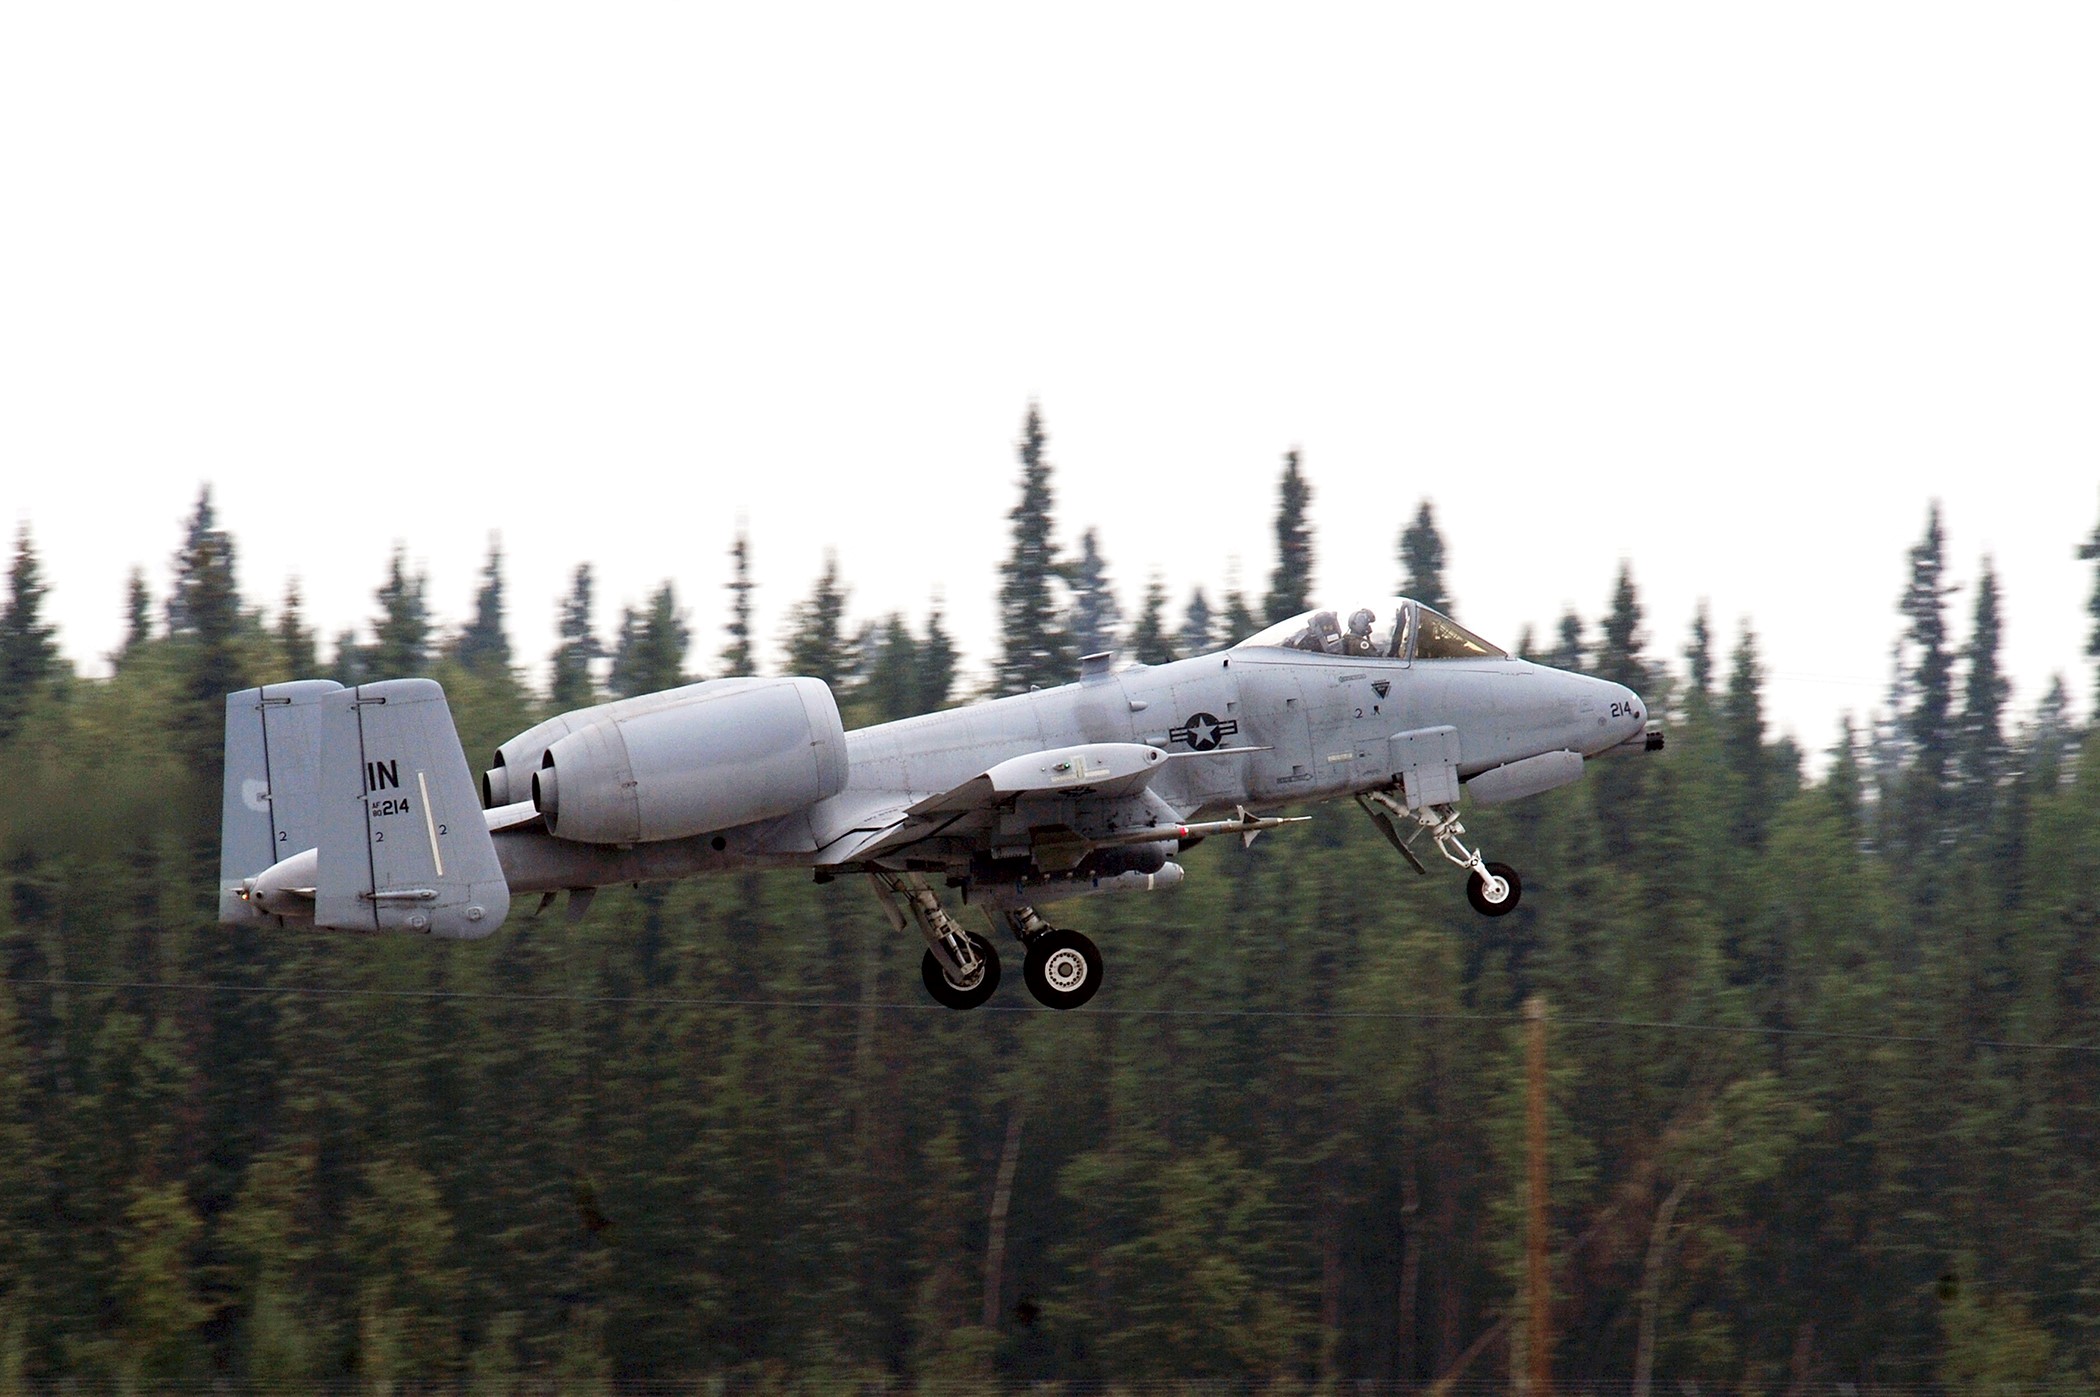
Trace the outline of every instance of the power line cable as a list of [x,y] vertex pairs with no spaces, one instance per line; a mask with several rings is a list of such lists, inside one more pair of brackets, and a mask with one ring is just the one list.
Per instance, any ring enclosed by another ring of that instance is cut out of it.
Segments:
[[[914,1014],[954,1012],[932,1003],[822,999],[774,999],[697,996],[536,993],[509,991],[381,989],[344,986],[246,985],[211,982],[126,981],[58,978],[4,977],[4,983],[21,987],[206,994],[213,993],[320,998],[363,998],[402,1001],[466,1000],[533,1004],[689,1008],[799,1009],[820,1012],[851,1010]],[[1555,1027],[1803,1038],[1839,1041],[1925,1045],[1945,1043],[1996,1050],[2100,1054],[2100,1044],[2000,1039],[1959,1039],[1938,1035],[1582,1016],[1552,1016]],[[1097,1003],[1088,1007],[1088,1016],[1126,1018],[1337,1020],[1514,1025],[1523,1022],[1521,1013],[1436,1013],[1393,1010],[1297,1009],[1249,1007],[1113,1007]],[[983,1005],[977,1013],[1007,1014],[1051,1012],[1030,1004]]]

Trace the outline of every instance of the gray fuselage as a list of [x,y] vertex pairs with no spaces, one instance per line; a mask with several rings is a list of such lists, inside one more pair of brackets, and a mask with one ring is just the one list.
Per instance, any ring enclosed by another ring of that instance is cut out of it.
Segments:
[[[1391,741],[1401,733],[1446,727],[1456,729],[1461,779],[1544,753],[1571,752],[1588,758],[1641,738],[1646,704],[1625,686],[1512,658],[1397,659],[1335,656],[1266,645],[1243,646],[1166,665],[1093,673],[1073,684],[860,729],[847,734],[850,770],[845,791],[791,815],[705,836],[622,847],[559,841],[534,821],[497,822],[496,849],[513,892],[589,887],[755,868],[852,868],[828,851],[856,847],[855,836],[900,820],[911,803],[955,788],[1015,756],[1094,743],[1153,745],[1178,757],[1150,783],[1150,794],[1189,821],[1241,807],[1260,811],[1393,787],[1396,774]],[[963,855],[932,840],[915,853],[918,866],[950,862],[955,875],[967,872]]]

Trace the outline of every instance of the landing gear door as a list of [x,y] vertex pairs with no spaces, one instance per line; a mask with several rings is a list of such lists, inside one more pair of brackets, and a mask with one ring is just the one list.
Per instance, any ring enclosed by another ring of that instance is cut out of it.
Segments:
[[1457,768],[1460,754],[1458,730],[1452,725],[1412,730],[1394,735],[1389,740],[1391,767],[1403,788],[1406,806],[1411,810],[1458,803],[1460,793]]

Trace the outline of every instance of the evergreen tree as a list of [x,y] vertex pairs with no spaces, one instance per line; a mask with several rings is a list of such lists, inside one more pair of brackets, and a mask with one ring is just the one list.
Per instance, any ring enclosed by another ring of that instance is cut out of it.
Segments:
[[919,647],[899,613],[891,613],[877,628],[872,626],[861,648],[864,680],[858,697],[870,723],[894,722],[927,710],[920,708],[919,667]]
[[2011,688],[2000,667],[2001,630],[1998,586],[1992,561],[1984,558],[1976,588],[1971,636],[1963,656],[1965,671],[1961,708],[1955,723],[1955,775],[1965,816],[1979,822],[1992,813],[1996,788],[2010,761],[2004,731],[2004,715]]
[[502,548],[499,535],[491,533],[487,557],[476,594],[474,619],[458,636],[453,647],[454,657],[468,670],[493,676],[509,672],[512,658],[506,626]]
[[1413,522],[1403,532],[1398,546],[1403,570],[1402,594],[1447,615],[1453,614],[1453,603],[1447,591],[1444,577],[1445,559],[1444,543],[1435,523],[1430,500],[1423,499]]
[[126,632],[118,658],[121,660],[131,658],[152,638],[152,608],[151,597],[142,568],[135,566],[130,570],[127,580],[126,605]]
[[42,606],[47,590],[26,522],[19,527],[4,606],[0,606],[0,741],[11,736],[36,696],[58,675],[59,661],[54,628],[42,619]]
[[1098,550],[1096,530],[1090,528],[1082,534],[1080,556],[1071,566],[1068,582],[1072,595],[1072,618],[1070,628],[1076,652],[1082,656],[1115,650],[1121,622],[1120,609],[1108,580],[1106,565]]
[[1710,700],[1713,690],[1712,641],[1709,604],[1703,597],[1697,606],[1685,654],[1690,685],[1690,696],[1696,700]]
[[629,697],[669,689],[691,682],[684,672],[684,661],[691,638],[687,614],[677,605],[673,584],[667,580],[652,596],[646,609],[640,612],[625,607],[610,672],[610,688],[616,697]]
[[1178,658],[1166,633],[1164,611],[1166,596],[1164,582],[1155,573],[1149,581],[1145,592],[1143,607],[1129,637],[1129,652],[1137,663],[1148,665],[1168,664]]
[[[240,642],[242,621],[232,538],[218,527],[208,485],[201,490],[178,556],[168,608],[171,640],[175,642],[182,678],[182,706],[175,719],[176,743],[191,771],[216,773],[220,765],[225,695],[248,686]],[[207,792],[200,781],[197,799],[209,797],[216,808],[217,781],[212,779]]]
[[844,613],[847,594],[841,583],[836,555],[827,551],[825,566],[809,597],[792,611],[787,649],[788,673],[819,678],[836,691],[853,668],[844,627]]
[[431,625],[427,602],[428,579],[426,573],[409,571],[403,545],[397,544],[390,559],[387,579],[375,595],[381,611],[373,626],[375,639],[367,660],[372,674],[381,679],[420,676],[428,667]]
[[948,706],[957,672],[958,653],[953,640],[946,632],[938,600],[927,620],[925,639],[919,648],[918,685],[915,707],[917,712],[933,712]]
[[1060,624],[1060,611],[1054,586],[1059,572],[1053,542],[1051,467],[1044,454],[1046,443],[1039,406],[1030,404],[1018,452],[1022,470],[1020,499],[1009,515],[1013,525],[1013,549],[1004,567],[1000,595],[1001,656],[994,681],[999,693],[1014,694],[1065,683],[1074,676],[1073,639]]
[[751,578],[749,539],[740,527],[732,547],[732,580],[725,585],[732,594],[731,615],[727,627],[729,642],[722,654],[722,665],[725,675],[735,677],[748,676],[756,673],[752,637],[753,591],[755,585]]
[[569,594],[560,605],[558,631],[561,640],[553,656],[550,698],[558,712],[593,705],[597,696],[592,666],[604,652],[594,633],[591,617],[593,602],[593,581],[590,563],[577,566]]
[[288,582],[275,631],[280,663],[287,678],[311,678],[319,673],[319,665],[316,634],[304,621],[301,591],[297,579]]
[[1762,849],[1771,812],[1772,790],[1769,759],[1765,746],[1765,726],[1762,704],[1763,673],[1756,638],[1746,618],[1739,633],[1726,690],[1721,700],[1719,716],[1721,750],[1725,767],[1731,773],[1736,787],[1731,833],[1739,848],[1750,850]]
[[1274,527],[1277,541],[1278,558],[1264,602],[1263,626],[1281,621],[1310,608],[1313,567],[1312,527],[1308,518],[1313,489],[1300,470],[1300,453],[1294,449],[1286,454]]
[[1184,655],[1192,656],[1204,654],[1217,647],[1212,609],[1203,589],[1199,586],[1192,593],[1185,609],[1183,622],[1177,636],[1180,649]]
[[1622,561],[1614,590],[1612,608],[1602,626],[1601,642],[1595,660],[1595,672],[1602,678],[1625,685],[1638,693],[1644,693],[1651,685],[1651,675],[1641,655],[1646,639],[1640,629],[1643,613],[1637,597],[1629,563]]
[[1550,667],[1580,672],[1586,668],[1584,624],[1579,615],[1571,608],[1562,615],[1557,627],[1555,644],[1546,661]]
[[1255,616],[1246,596],[1237,586],[1229,586],[1224,601],[1224,633],[1219,642],[1225,645],[1235,644],[1262,629],[1264,625]]
[[[2084,653],[2096,661],[2096,672],[2100,672],[2100,525],[2096,525],[2094,534],[2076,550],[2079,560],[2096,562],[2093,585],[2088,602],[2088,612],[2092,623]],[[2100,695],[2100,681],[2096,681],[2095,692]]]
[[1940,508],[1937,500],[1930,505],[1925,535],[1908,555],[1910,574],[1899,608],[1906,624],[1898,642],[1897,671],[1891,706],[1897,723],[1904,763],[1915,772],[1928,800],[1941,789],[1947,776],[1951,751],[1952,674],[1954,658],[1947,634],[1944,605],[1954,588],[1945,582],[1945,550]]

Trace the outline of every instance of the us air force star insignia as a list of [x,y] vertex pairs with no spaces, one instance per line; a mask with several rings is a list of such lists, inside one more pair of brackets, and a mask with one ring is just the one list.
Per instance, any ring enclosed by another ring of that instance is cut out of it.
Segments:
[[1200,712],[1191,716],[1185,725],[1169,730],[1169,741],[1185,742],[1194,751],[1209,751],[1218,747],[1222,739],[1238,733],[1237,720],[1229,719],[1221,721],[1209,713]]

